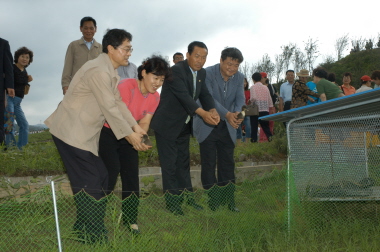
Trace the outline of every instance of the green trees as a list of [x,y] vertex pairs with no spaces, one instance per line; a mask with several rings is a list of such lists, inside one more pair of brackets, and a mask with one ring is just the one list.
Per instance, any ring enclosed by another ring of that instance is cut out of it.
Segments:
[[342,83],[342,76],[344,72],[351,72],[353,76],[352,82],[351,83],[355,88],[359,88],[361,85],[360,80],[360,76],[367,75],[371,76],[372,72],[376,70],[380,70],[380,47],[375,49],[367,50],[363,50],[358,52],[352,53],[341,59],[333,63],[329,60],[319,65],[323,67],[329,72],[332,72],[336,74],[337,78],[337,82],[340,86]]

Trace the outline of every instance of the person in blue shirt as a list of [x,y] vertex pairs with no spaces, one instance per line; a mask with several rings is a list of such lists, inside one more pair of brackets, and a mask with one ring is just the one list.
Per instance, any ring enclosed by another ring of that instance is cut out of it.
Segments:
[[[309,95],[308,98],[307,104],[310,105],[310,104],[314,104],[320,102],[319,98],[312,96]],[[315,93],[317,93],[317,91],[316,84],[312,81],[307,82],[306,84],[309,88],[309,89]]]

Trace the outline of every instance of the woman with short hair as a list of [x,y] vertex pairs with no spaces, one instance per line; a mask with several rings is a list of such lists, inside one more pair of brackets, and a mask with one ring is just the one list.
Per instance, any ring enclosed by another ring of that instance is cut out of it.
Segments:
[[7,94],[7,104],[6,111],[10,113],[10,114],[14,114],[16,122],[19,127],[19,133],[18,140],[16,143],[14,128],[6,135],[5,140],[8,147],[16,145],[20,149],[28,143],[29,125],[21,106],[21,103],[24,97],[25,93],[25,88],[30,86],[29,83],[33,80],[32,76],[27,73],[26,69],[33,61],[33,52],[26,47],[21,47],[15,52],[13,69],[14,75],[14,82],[15,96],[11,97]]
[[[122,185],[122,209],[123,223],[129,226],[130,231],[135,235],[140,233],[137,223],[138,208],[139,202],[139,173],[138,169],[139,161],[138,153],[129,142],[124,139],[118,140],[107,123],[105,123],[102,129],[99,142],[99,154],[107,168],[109,177],[108,184],[108,193],[114,190],[119,173],[120,173]],[[165,79],[170,77],[170,67],[168,62],[160,56],[153,56],[144,60],[138,68],[138,79],[124,79],[119,83],[118,87],[122,100],[130,111],[132,115],[144,131],[148,132],[151,120],[160,100],[159,93],[156,91],[162,86]]]

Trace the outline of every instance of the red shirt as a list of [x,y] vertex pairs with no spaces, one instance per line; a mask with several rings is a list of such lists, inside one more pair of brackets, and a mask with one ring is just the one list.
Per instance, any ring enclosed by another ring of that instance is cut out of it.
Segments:
[[[137,121],[141,120],[146,114],[151,114],[153,115],[155,111],[158,106],[160,99],[158,91],[153,94],[149,93],[145,96],[143,96],[138,86],[138,81],[135,79],[124,79],[119,83],[118,87],[122,100],[126,105],[135,119]],[[110,128],[107,122],[103,125]]]
[[245,104],[248,104],[248,102],[250,99],[250,90],[246,90],[244,91],[245,97]]

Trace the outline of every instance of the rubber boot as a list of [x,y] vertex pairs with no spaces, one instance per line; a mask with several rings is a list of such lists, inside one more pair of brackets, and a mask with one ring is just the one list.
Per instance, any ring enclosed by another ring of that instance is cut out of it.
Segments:
[[221,202],[221,189],[219,186],[215,185],[207,191],[207,193],[209,197],[208,203],[209,207],[212,211],[216,211],[219,207]]
[[175,215],[184,215],[181,205],[183,201],[183,195],[174,195],[167,192],[165,194],[166,208]]
[[104,219],[107,199],[102,199],[98,201],[93,198],[86,193],[82,191],[73,196],[75,200],[77,207],[77,219],[74,225],[74,231],[78,231],[78,238],[80,238],[83,243],[87,243],[92,244],[98,242],[102,243],[107,242],[107,231],[104,224]]

